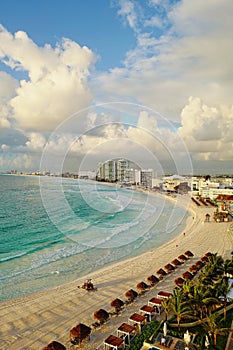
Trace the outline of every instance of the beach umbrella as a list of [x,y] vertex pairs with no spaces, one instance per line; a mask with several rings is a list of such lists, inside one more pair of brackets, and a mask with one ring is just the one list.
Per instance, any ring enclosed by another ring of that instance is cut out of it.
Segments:
[[183,278],[179,277],[175,279],[174,282],[177,286],[182,287],[185,282],[185,280]]
[[109,316],[109,314],[106,310],[102,309],[97,310],[94,314],[94,318],[98,320],[99,321],[101,322],[99,323],[103,323],[108,320]]
[[202,263],[203,261],[204,263],[209,261],[209,258],[207,256],[203,256],[201,259]]
[[159,279],[154,275],[152,275],[148,277],[147,279],[148,283],[149,281],[152,285],[159,282]]
[[189,280],[193,278],[193,274],[192,276],[191,272],[187,271],[183,273],[182,276],[185,280]]
[[211,252],[207,252],[205,255],[205,256],[210,257],[213,255]]
[[135,290],[131,289],[129,290],[125,293],[125,296],[132,301],[133,300],[138,296],[138,294]]
[[158,269],[156,273],[159,275],[164,276],[167,274],[161,267],[159,270]]
[[142,281],[143,282],[138,283],[136,287],[140,290],[142,291],[150,287],[146,284],[146,283]]
[[178,259],[175,259],[170,263],[176,266],[178,266],[182,264]]
[[198,267],[199,270],[205,265],[203,261],[199,260],[194,264]]
[[188,258],[183,254],[182,254],[178,256],[178,259],[184,261],[188,260]]
[[116,312],[117,312],[123,307],[124,303],[121,299],[116,298],[116,299],[113,300],[110,304],[110,306],[114,307]]
[[175,270],[175,267],[171,264],[170,263],[164,266],[164,268],[168,271],[170,272],[171,271]]
[[164,322],[163,327],[163,332],[165,338],[167,334],[167,324],[168,323]]
[[188,330],[187,330],[185,334],[184,335],[184,340],[187,345],[190,343],[191,339],[191,337]]
[[52,341],[52,342],[47,345],[47,346],[42,349],[44,350],[66,350],[66,347],[62,344],[56,341]]
[[85,325],[81,323],[71,329],[70,332],[70,339],[73,340],[78,340],[79,344],[80,343],[86,338],[89,337],[91,332],[91,328],[90,327]]
[[189,250],[184,253],[188,258],[195,256],[194,255],[190,250]]
[[189,271],[193,273],[194,272],[195,274],[198,270],[198,268],[195,264],[189,267]]

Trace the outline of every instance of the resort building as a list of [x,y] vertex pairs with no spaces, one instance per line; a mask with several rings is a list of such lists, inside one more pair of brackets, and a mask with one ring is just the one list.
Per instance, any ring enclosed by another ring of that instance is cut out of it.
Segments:
[[125,181],[125,175],[126,169],[130,168],[129,167],[129,163],[128,160],[123,159],[119,159],[118,161],[117,159],[117,180],[121,182]]
[[130,184],[139,185],[140,181],[140,170],[134,169],[130,168],[132,169],[127,169],[126,168],[124,177],[123,182]]
[[129,161],[124,159],[117,159],[115,160],[108,160],[103,163],[99,163],[96,177],[97,181],[115,182],[119,182],[123,184],[130,185],[138,185],[147,188],[152,188],[152,180],[153,170],[151,169],[143,170],[139,169],[136,165]]
[[152,182],[153,170],[151,169],[147,169],[149,170],[141,170],[140,173],[140,185],[146,188],[152,188]]
[[176,190],[175,188],[181,184],[181,183],[186,181],[184,177],[177,175],[171,175],[173,176],[165,177],[163,179],[163,183],[162,188],[164,191],[171,192],[176,192]]
[[108,160],[103,163],[99,163],[98,165],[97,176],[97,180],[102,181],[110,182],[114,182],[117,181],[117,164],[115,160]]

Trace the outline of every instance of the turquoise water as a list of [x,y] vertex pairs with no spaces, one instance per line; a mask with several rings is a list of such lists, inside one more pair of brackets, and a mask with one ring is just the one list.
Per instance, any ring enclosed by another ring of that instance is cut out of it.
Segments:
[[0,191],[1,195],[0,208],[0,283],[1,301],[10,299],[57,286],[85,275],[113,262],[128,258],[139,254],[158,246],[171,239],[181,231],[184,226],[187,215],[185,208],[175,206],[169,201],[142,193],[90,181],[44,177],[0,175]]

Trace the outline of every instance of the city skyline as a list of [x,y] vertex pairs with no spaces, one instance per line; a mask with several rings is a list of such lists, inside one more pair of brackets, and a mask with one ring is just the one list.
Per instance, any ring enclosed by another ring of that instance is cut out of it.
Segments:
[[46,168],[56,172],[95,169],[98,163],[111,158],[127,158],[142,168],[152,168],[161,173],[200,174],[232,174],[233,142],[232,67],[233,45],[231,35],[233,28],[231,17],[233,5],[230,0],[212,0],[191,2],[187,0],[153,0],[143,1],[133,0],[76,2],[72,0],[53,3],[42,0],[34,4],[27,0],[20,2],[12,0],[1,2],[0,26],[0,171],[18,170],[29,171]]

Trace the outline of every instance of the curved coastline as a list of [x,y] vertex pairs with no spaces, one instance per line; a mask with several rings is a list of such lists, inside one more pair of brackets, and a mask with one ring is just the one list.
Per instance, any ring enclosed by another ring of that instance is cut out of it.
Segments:
[[[191,250],[194,254],[194,259],[198,259],[208,251],[222,255],[224,258],[229,257],[233,247],[232,239],[228,233],[229,223],[204,222],[205,212],[212,214],[214,209],[210,207],[195,207],[193,203],[188,202],[188,197],[179,195],[179,205],[184,205],[193,214],[186,219],[185,236],[183,231],[173,239],[159,247],[150,250],[139,256],[115,263],[100,269],[86,277],[92,277],[94,282],[98,286],[98,291],[92,294],[76,287],[83,283],[84,277],[56,288],[27,296],[23,298],[8,301],[0,304],[1,316],[1,328],[2,334],[1,349],[41,349],[52,340],[57,340],[66,345],[69,345],[69,329],[79,323],[91,324],[93,320],[93,312],[100,308],[110,309],[109,302],[117,297],[124,298],[124,293],[131,288],[135,289],[137,283],[147,278],[151,274],[155,274],[158,268],[162,267],[187,250]],[[85,348],[94,349],[111,333],[115,326],[116,318],[111,320],[111,325],[105,327],[104,331],[96,330],[92,341]],[[173,279],[166,278],[157,288],[162,288],[170,291],[174,288]],[[152,290],[148,293],[154,293],[158,291]],[[173,201],[178,199],[167,197]],[[122,322],[118,320],[118,326]],[[138,305],[134,305],[137,310]],[[128,311],[133,312],[133,309]]]

